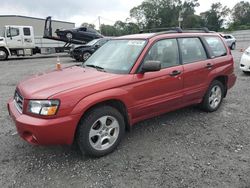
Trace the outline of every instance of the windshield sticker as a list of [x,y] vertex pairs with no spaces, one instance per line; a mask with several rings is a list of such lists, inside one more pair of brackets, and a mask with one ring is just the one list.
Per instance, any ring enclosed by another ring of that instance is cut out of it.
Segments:
[[140,40],[130,40],[129,42],[128,40],[128,45],[141,46],[143,46],[145,42],[146,41]]

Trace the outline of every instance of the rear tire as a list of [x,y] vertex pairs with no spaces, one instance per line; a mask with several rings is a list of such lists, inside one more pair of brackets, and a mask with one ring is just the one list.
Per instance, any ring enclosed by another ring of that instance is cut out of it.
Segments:
[[220,81],[216,80],[214,80],[209,87],[205,95],[201,104],[201,108],[205,111],[210,112],[216,111],[220,106],[222,102],[224,96],[225,90],[224,86]]
[[77,142],[82,153],[94,157],[100,157],[112,152],[117,147],[125,133],[125,124],[124,119],[120,112],[116,109],[110,106],[101,106],[96,108],[95,108],[86,114],[86,116],[82,118],[78,126],[77,135]]
[[69,41],[73,39],[73,34],[71,32],[67,32],[69,33],[66,33],[65,37],[66,35],[66,37]]

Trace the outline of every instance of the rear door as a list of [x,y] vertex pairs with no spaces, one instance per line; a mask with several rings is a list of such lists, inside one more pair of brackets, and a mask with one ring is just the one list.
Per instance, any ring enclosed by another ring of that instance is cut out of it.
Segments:
[[188,38],[179,38],[178,40],[180,48],[184,72],[183,75],[183,84],[184,90],[183,103],[187,105],[193,103],[197,100],[201,99],[204,95],[206,91],[208,82],[208,77],[212,70],[213,72],[213,62],[209,59],[203,44],[200,38],[198,37],[192,37]]
[[22,28],[23,38],[23,48],[34,48],[34,43],[33,28],[31,27],[24,27]]
[[[208,44],[208,48],[209,47],[211,52],[213,64],[213,69],[220,71],[224,69],[225,71],[226,67],[231,67],[231,65],[232,64],[228,63],[232,61],[232,55],[227,55],[229,52],[226,47],[222,40],[219,36],[205,36],[204,38],[206,43]],[[225,74],[227,74],[226,72]]]
[[142,74],[136,74],[134,78],[135,85],[133,85],[132,94],[136,102],[132,110],[135,117],[140,119],[147,118],[151,116],[172,110],[178,108],[181,104],[183,84],[183,68],[179,60],[179,55],[177,41],[176,39],[166,39],[158,41],[154,44],[148,52],[144,59],[143,64],[147,61],[161,61],[161,70],[156,72],[149,72]]

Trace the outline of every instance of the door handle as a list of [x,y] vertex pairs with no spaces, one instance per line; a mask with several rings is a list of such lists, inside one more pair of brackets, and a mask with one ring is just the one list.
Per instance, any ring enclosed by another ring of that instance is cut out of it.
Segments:
[[176,76],[182,73],[180,72],[182,71],[175,70],[173,71],[171,71],[173,72],[168,75],[172,76]]
[[20,39],[16,41],[20,42],[22,40]]
[[210,63],[207,63],[206,67],[204,68],[210,69],[214,66]]

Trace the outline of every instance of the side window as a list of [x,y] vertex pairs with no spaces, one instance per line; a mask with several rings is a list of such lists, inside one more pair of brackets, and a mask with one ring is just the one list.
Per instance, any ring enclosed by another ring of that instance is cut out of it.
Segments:
[[144,61],[160,61],[161,63],[161,67],[164,68],[175,66],[179,65],[179,55],[177,41],[176,39],[165,39],[157,42],[152,46],[145,58]]
[[219,37],[215,36],[207,36],[209,37],[204,37],[208,44],[212,52],[215,57],[225,56],[227,53],[226,47],[224,45],[222,41]]
[[180,46],[182,57],[183,63],[186,64],[203,60],[206,60],[207,58],[207,56],[204,48],[199,38],[182,38],[178,39]]
[[30,28],[23,28],[24,37],[25,36],[30,36],[31,35]]
[[87,29],[83,27],[84,28],[79,28],[80,31],[84,31],[84,33]]
[[19,29],[17,28],[12,28],[10,27],[7,31],[7,37],[14,37],[19,35]]

